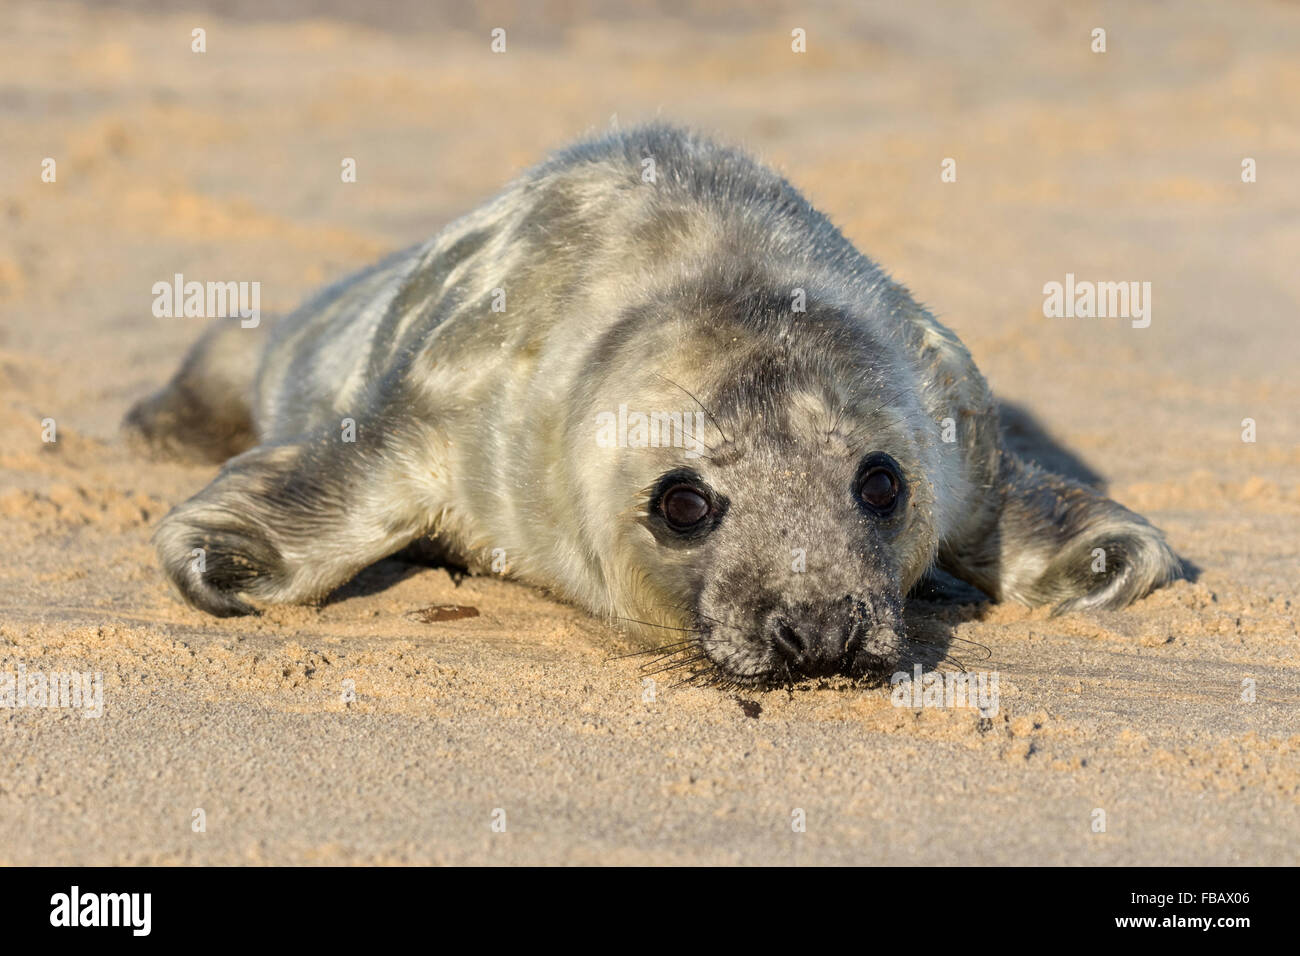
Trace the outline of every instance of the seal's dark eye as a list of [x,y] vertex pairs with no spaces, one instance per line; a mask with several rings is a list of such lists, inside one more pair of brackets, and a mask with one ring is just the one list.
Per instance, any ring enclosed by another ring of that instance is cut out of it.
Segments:
[[886,455],[879,454],[868,457],[860,468],[856,488],[857,499],[870,511],[878,516],[886,516],[895,509],[903,488],[903,480],[896,463]]
[[659,502],[659,510],[670,526],[679,531],[689,530],[702,522],[710,514],[710,502],[698,489],[684,484],[674,486],[665,491]]

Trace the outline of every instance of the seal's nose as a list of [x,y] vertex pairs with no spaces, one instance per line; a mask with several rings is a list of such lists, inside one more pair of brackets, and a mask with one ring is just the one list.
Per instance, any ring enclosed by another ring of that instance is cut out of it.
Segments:
[[767,619],[766,636],[777,655],[794,672],[808,676],[822,676],[840,671],[845,654],[848,633],[846,628],[823,621],[796,618],[782,614],[773,614]]

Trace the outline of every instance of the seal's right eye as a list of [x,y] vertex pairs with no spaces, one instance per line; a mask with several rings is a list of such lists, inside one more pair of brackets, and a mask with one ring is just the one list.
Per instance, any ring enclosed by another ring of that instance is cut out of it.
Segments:
[[667,489],[660,498],[658,508],[665,521],[676,531],[691,531],[708,518],[711,508],[708,498],[695,487],[688,484],[678,484]]
[[668,546],[692,545],[712,533],[724,518],[729,508],[728,498],[714,489],[696,472],[688,468],[679,468],[662,475],[650,491],[645,514],[649,521],[649,528],[661,544]]

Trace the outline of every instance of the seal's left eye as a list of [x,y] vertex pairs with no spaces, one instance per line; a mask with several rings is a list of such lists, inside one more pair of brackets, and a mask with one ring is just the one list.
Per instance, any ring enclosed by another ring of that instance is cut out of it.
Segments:
[[882,453],[878,453],[867,458],[860,467],[855,492],[860,503],[873,514],[883,517],[893,512],[897,505],[903,490],[903,481],[899,468],[892,458]]
[[680,531],[690,530],[709,516],[710,506],[708,499],[691,485],[677,485],[664,492],[659,503],[660,512],[671,527]]

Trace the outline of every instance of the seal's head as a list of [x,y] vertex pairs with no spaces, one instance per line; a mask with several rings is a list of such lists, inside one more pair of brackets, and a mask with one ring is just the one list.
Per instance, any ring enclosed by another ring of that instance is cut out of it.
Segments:
[[769,684],[831,674],[861,675],[894,668],[902,652],[902,598],[932,562],[936,549],[935,512],[939,458],[912,369],[892,345],[833,309],[814,307],[792,315],[784,296],[752,292],[723,302],[694,302],[678,323],[631,314],[617,338],[597,346],[594,368],[620,368],[619,377],[605,376],[584,399],[589,424],[594,410],[602,452],[587,461],[586,487],[602,489],[586,501],[588,527],[609,533],[605,581],[614,615],[688,632],[693,647],[724,680],[742,684]]

